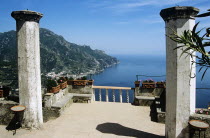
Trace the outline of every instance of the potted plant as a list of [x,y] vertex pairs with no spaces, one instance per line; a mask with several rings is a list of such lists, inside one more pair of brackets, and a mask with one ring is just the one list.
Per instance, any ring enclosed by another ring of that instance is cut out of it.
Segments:
[[89,85],[93,85],[94,80],[92,79],[92,75],[94,74],[89,74],[88,86]]
[[73,85],[76,86],[86,86],[88,83],[87,77],[85,76],[82,77],[78,79],[73,81]]
[[155,88],[155,83],[151,78],[150,80],[146,80],[142,82],[142,88]]
[[210,115],[210,111],[207,109],[196,109],[195,112],[197,114],[201,114]]
[[88,80],[88,85],[93,85],[94,80],[90,79],[92,80]]
[[139,87],[140,86],[140,82],[142,81],[136,81],[135,82],[134,81],[135,87]]
[[88,77],[85,76],[81,77],[81,80],[87,80],[87,78]]
[[138,79],[134,82],[135,86],[135,87],[139,87],[140,85],[141,79],[139,82],[139,76],[144,76],[142,75],[136,75],[136,79]]
[[67,84],[69,85],[73,85],[74,78],[72,77],[71,77],[67,79]]
[[65,89],[67,87],[67,83],[66,78],[62,77],[60,77],[57,82],[59,83],[61,89]]
[[165,88],[166,82],[162,81],[160,82],[156,82],[156,87],[159,88]]
[[60,91],[60,84],[59,86],[55,80],[51,80],[51,79],[47,81],[47,88],[48,92],[52,93],[56,93]]

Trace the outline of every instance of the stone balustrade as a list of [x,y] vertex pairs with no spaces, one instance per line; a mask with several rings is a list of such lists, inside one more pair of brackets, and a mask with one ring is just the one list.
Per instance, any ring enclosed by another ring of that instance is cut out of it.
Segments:
[[[106,102],[110,102],[111,101],[116,102],[116,96],[118,92],[119,94],[119,100],[121,104],[123,101],[123,91],[126,91],[126,102],[129,103],[130,101],[129,93],[131,89],[131,87],[119,87],[103,86],[92,86],[93,90],[93,101],[96,101],[95,96],[96,98],[96,89],[98,89],[99,95],[99,101],[102,101],[102,95],[103,91],[101,90],[105,90],[105,98],[106,96],[105,100]],[[112,100],[108,97],[111,97],[109,94],[113,94],[112,95]]]

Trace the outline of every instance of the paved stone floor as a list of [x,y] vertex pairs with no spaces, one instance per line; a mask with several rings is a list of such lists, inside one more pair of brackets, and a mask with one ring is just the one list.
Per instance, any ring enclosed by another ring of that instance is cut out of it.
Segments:
[[152,122],[150,120],[149,111],[150,111],[149,107],[132,106],[131,104],[123,103],[118,103],[92,102],[94,103],[85,104],[75,103],[70,106],[61,117],[57,118],[58,119],[51,120],[44,124],[43,128],[40,130],[32,130],[18,129],[16,135],[12,136],[13,132],[5,129],[6,126],[0,125],[0,137],[3,138],[87,138],[108,138],[129,137],[150,138],[154,138],[163,137],[165,130],[165,125],[163,124]]

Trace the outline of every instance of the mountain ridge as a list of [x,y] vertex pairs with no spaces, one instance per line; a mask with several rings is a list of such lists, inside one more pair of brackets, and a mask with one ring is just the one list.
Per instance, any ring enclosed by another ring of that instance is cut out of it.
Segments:
[[[40,28],[40,45],[41,67],[41,71],[43,75],[50,72],[60,73],[58,72],[64,72],[70,74],[80,74],[90,72],[94,73],[104,69],[110,66],[119,62],[117,58],[107,55],[104,51],[96,49],[94,51],[90,46],[84,45],[80,45],[66,41],[63,36],[56,34],[48,29]],[[0,61],[1,67],[5,67],[6,64],[12,66],[13,68],[17,68],[17,58],[16,35],[16,31],[12,30],[11,31],[0,33]],[[0,69],[0,74],[4,74],[4,70]]]

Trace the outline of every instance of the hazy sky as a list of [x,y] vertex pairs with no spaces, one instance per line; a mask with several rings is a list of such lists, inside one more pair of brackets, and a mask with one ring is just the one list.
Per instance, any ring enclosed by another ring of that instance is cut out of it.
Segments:
[[[15,20],[10,15],[12,11],[22,10],[26,10],[26,9],[43,13],[44,15],[40,22],[40,27],[49,29],[58,34],[63,36],[67,40],[76,44],[89,45],[94,49],[100,49],[105,51],[109,54],[144,54],[149,55],[153,54],[158,55],[165,55],[165,32],[164,28],[165,24],[159,14],[161,9],[176,6],[193,6],[199,8],[203,12],[210,8],[210,0],[1,0],[0,9],[0,32],[5,32],[11,30],[15,30]],[[203,19],[198,19],[201,21],[200,26],[203,27],[210,27],[210,17]]]

